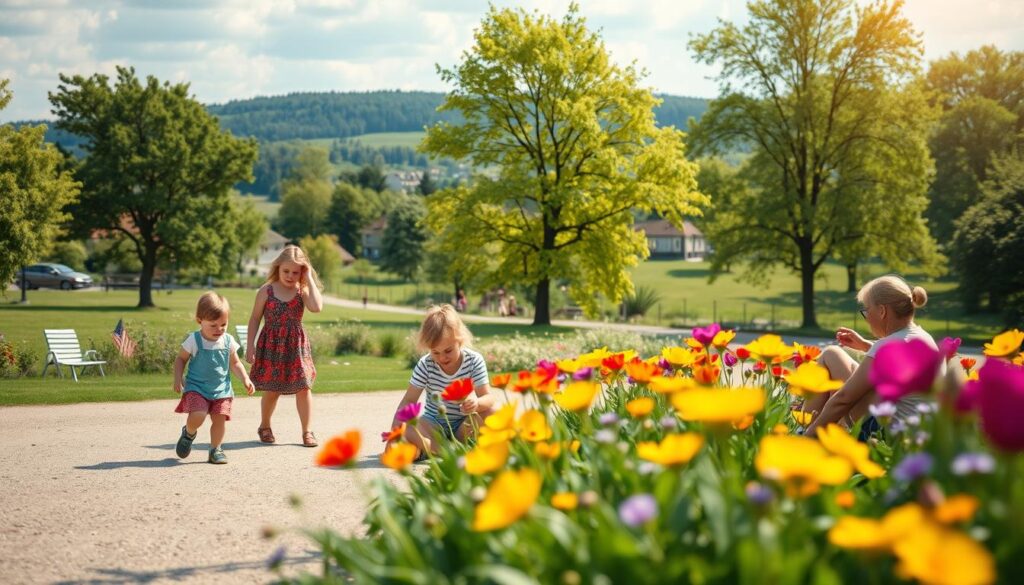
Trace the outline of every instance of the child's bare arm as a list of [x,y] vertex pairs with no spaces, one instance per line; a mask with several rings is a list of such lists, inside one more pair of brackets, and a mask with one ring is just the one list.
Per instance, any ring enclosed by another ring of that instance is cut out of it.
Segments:
[[315,269],[311,267],[304,267],[303,279],[304,285],[301,290],[305,307],[311,312],[317,313],[321,311],[323,306],[323,297],[321,292],[311,277],[316,275]]
[[254,342],[262,319],[267,298],[266,287],[261,287],[257,294],[251,316],[248,325],[248,329],[246,347],[246,361],[251,364],[254,362]]
[[179,353],[176,357],[174,365],[174,374],[173,389],[175,393],[180,393],[184,390],[183,377],[184,369],[192,354],[180,348]]
[[242,380],[248,395],[254,394],[255,388],[242,362],[236,352],[231,352],[231,368],[235,375]]
[[488,383],[475,387],[475,394],[471,394],[463,401],[461,409],[464,414],[467,414],[480,411],[488,411],[494,406],[494,395],[490,393],[490,388]]

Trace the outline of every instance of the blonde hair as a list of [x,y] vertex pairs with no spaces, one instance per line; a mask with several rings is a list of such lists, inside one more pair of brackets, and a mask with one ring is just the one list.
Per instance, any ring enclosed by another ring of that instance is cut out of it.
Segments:
[[200,320],[211,321],[216,320],[230,313],[230,305],[226,298],[217,293],[211,291],[202,295],[199,299],[197,304],[195,316]]
[[417,347],[423,351],[428,351],[440,342],[446,333],[450,332],[458,344],[463,347],[471,346],[473,339],[472,335],[461,319],[453,306],[449,304],[443,304],[429,307],[416,339]]
[[857,301],[864,305],[885,305],[891,307],[898,317],[913,316],[916,309],[920,308],[926,305],[928,299],[926,290],[919,286],[911,288],[905,280],[895,275],[886,275],[872,280],[864,285],[857,294]]
[[309,280],[316,286],[318,290],[323,290],[323,286],[320,281],[315,270],[304,252],[300,247],[289,243],[272,263],[265,285],[280,281],[280,266],[286,262],[292,262],[301,266],[306,266]]

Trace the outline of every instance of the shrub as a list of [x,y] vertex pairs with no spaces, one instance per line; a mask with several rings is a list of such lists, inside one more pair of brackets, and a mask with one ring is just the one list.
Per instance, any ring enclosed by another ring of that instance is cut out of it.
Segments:
[[354,321],[348,322],[341,322],[334,327],[335,349],[335,355],[347,354],[370,355],[373,350],[373,336],[370,327],[364,324]]
[[643,285],[635,287],[635,292],[624,299],[625,315],[627,319],[632,317],[645,315],[659,303],[662,299],[655,289],[649,286]]
[[36,367],[41,367],[42,359],[25,342],[15,343],[6,341],[0,335],[0,378],[16,378],[36,373]]
[[398,332],[394,331],[383,331],[378,334],[377,341],[378,354],[382,357],[393,357],[399,354],[403,349],[404,341],[408,336],[404,336]]

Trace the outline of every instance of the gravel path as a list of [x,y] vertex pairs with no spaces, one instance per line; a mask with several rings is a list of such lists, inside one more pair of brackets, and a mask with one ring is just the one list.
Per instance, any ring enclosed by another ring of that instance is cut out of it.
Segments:
[[[275,577],[266,568],[266,560],[282,545],[287,554],[283,569],[285,576],[318,569],[314,543],[296,531],[300,527],[329,526],[348,534],[358,531],[364,510],[364,488],[372,478],[383,473],[397,481],[399,477],[379,464],[379,433],[387,427],[402,392],[316,395],[313,427],[321,441],[352,427],[364,434],[358,467],[339,471],[313,466],[314,449],[302,448],[298,419],[290,397],[281,398],[275,418],[276,445],[260,445],[255,433],[259,420],[259,398],[237,397],[224,445],[230,464],[221,466],[207,464],[208,424],[201,429],[191,457],[179,461],[173,450],[185,416],[172,413],[176,400],[0,408],[0,579],[5,583],[135,583],[141,582],[248,583],[267,582]],[[271,540],[260,537],[264,527],[282,528],[282,534]],[[300,495],[303,504],[297,511],[288,504],[290,494]]]

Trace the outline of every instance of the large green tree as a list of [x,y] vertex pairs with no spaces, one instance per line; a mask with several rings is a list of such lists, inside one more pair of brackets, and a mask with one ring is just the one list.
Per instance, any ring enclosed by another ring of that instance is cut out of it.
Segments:
[[337,237],[338,243],[346,250],[356,257],[360,255],[362,246],[360,230],[372,219],[375,206],[363,189],[353,184],[343,181],[335,185],[326,219],[329,232]]
[[316,236],[329,231],[328,214],[331,204],[332,189],[331,178],[332,168],[329,162],[327,150],[319,148],[310,148],[304,150],[298,155],[289,175],[281,184],[282,204],[278,211],[277,223],[282,234],[291,238],[297,238],[309,235]]
[[427,236],[421,224],[426,212],[423,204],[420,199],[406,196],[387,216],[387,226],[382,236],[380,265],[382,269],[410,280],[415,277],[423,261],[424,246]]
[[1003,52],[993,46],[985,46],[962,55],[954,53],[931,64],[927,76],[928,85],[944,113],[929,143],[936,165],[936,177],[930,188],[930,201],[927,214],[932,232],[940,242],[949,242],[955,229],[955,222],[970,206],[982,200],[982,185],[988,178],[989,169],[994,158],[1024,152],[1024,52]]
[[230,226],[234,233],[234,237],[227,241],[221,253],[221,277],[233,274],[242,276],[246,258],[251,258],[256,254],[269,226],[266,216],[256,207],[252,200],[240,196],[229,200]]
[[[62,170],[63,158],[56,148],[44,142],[45,126],[24,126],[16,131],[11,125],[0,125],[0,287],[5,289],[22,266],[36,262],[47,252],[61,230],[61,225],[69,218],[62,209],[78,197],[80,185],[75,182],[70,172]],[[11,101],[13,95],[7,88],[8,80],[0,78],[0,111]]]
[[801,276],[803,327],[817,327],[814,299],[815,275],[822,264],[844,250],[848,255],[883,252],[873,243],[855,251],[853,244],[885,232],[892,224],[905,231],[904,241],[933,248],[921,217],[930,164],[924,138],[931,115],[922,92],[914,85],[922,48],[909,22],[901,15],[901,1],[855,8],[853,0],[760,0],[748,2],[749,20],[742,28],[724,21],[713,32],[693,38],[690,45],[699,61],[720,66],[721,98],[714,100],[693,131],[698,150],[712,154],[740,146],[752,149],[742,173],[751,183],[750,195],[727,210],[719,209],[709,236],[715,247],[713,270],[745,260],[749,277],[758,280],[776,265],[786,266]]
[[589,30],[574,3],[562,20],[520,10],[491,8],[475,33],[475,41],[455,69],[440,71],[443,80],[453,86],[441,110],[461,112],[465,123],[433,125],[421,148],[430,155],[471,161],[476,168],[494,167],[494,176],[479,175],[470,186],[439,191],[428,198],[430,226],[457,260],[452,266],[486,276],[487,285],[518,283],[535,288],[535,324],[550,324],[550,283],[555,279],[567,280],[572,298],[592,314],[598,311],[598,293],[616,301],[633,291],[628,269],[649,253],[643,235],[633,230],[633,209],[655,210],[680,227],[685,216],[696,214],[707,199],[696,191],[696,166],[685,159],[683,133],[673,128],[656,128],[653,110],[659,102],[641,83],[635,68],[614,65],[599,35]]
[[132,242],[142,265],[138,306],[153,307],[152,284],[156,266],[161,259],[173,260],[178,267],[191,267],[211,273],[218,272],[223,242],[234,237],[228,210],[231,185],[249,179],[257,153],[255,141],[239,139],[220,129],[217,121],[189,93],[189,85],[162,83],[150,75],[144,83],[136,77],[134,69],[119,67],[113,86],[106,75],[97,74],[90,77],[61,75],[57,92],[49,94],[58,127],[86,138],[86,155],[77,174],[84,184],[80,202],[70,208],[77,229],[85,233],[101,230],[120,234]]

